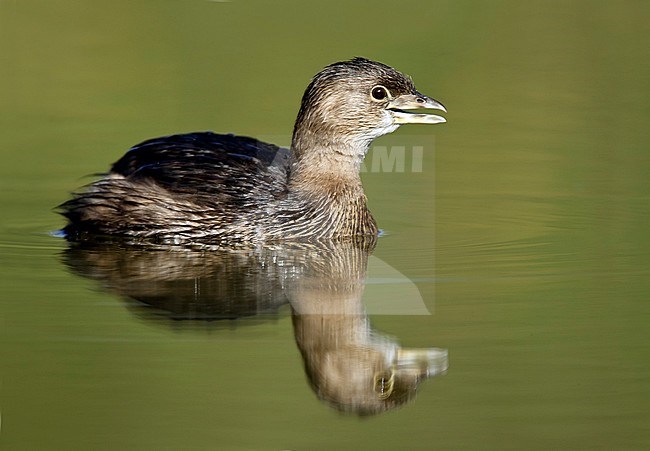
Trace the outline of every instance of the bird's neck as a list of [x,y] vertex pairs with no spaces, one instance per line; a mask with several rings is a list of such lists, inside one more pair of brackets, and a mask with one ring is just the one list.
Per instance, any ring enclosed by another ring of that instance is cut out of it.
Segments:
[[314,133],[307,130],[297,129],[293,136],[292,143],[293,164],[289,184],[291,188],[310,191],[329,191],[333,185],[341,187],[345,186],[350,193],[356,192],[360,195],[363,195],[360,173],[362,161],[368,150],[370,142],[365,140],[357,140],[346,137],[339,137],[334,134]]
[[317,139],[294,135],[292,145],[293,163],[288,183],[290,196],[297,198],[311,206],[317,213],[308,219],[316,229],[314,233],[323,237],[367,235],[376,235],[377,231],[376,223],[367,207],[367,202],[362,185],[360,175],[361,163],[370,143],[356,143],[352,140],[332,139]]

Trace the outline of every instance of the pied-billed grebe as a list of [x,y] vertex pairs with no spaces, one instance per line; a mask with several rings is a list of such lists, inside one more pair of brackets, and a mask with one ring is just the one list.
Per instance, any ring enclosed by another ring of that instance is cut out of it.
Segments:
[[308,238],[332,238],[378,234],[376,223],[368,209],[359,174],[362,161],[373,139],[396,130],[401,124],[446,122],[441,116],[405,111],[426,108],[446,111],[442,104],[418,92],[410,78],[386,65],[363,58],[328,65],[315,76],[305,91],[295,124],[290,150],[250,138],[206,132],[170,136],[149,140],[133,147],[113,165],[109,173],[60,206],[61,212],[70,221],[63,230],[69,240],[87,240],[102,237],[115,237],[138,241],[165,243],[248,242]]

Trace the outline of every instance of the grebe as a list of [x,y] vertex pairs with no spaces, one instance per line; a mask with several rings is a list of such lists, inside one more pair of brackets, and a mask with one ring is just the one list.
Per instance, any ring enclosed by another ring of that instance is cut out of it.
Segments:
[[406,110],[425,108],[446,111],[441,103],[417,91],[411,79],[385,64],[359,57],[327,66],[312,79],[304,94],[294,128],[290,150],[247,137],[200,132],[151,139],[135,146],[113,165],[109,173],[60,206],[61,214],[69,220],[63,231],[69,241],[79,241],[114,238],[166,244],[276,241],[307,238],[329,239],[378,234],[378,227],[368,208],[359,173],[362,161],[373,139],[392,132],[402,124],[446,122],[443,117],[426,113],[414,113]]

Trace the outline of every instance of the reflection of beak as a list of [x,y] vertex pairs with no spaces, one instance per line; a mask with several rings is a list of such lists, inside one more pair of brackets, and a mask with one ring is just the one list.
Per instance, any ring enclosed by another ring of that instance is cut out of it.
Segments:
[[442,123],[447,122],[445,118],[436,115],[423,113],[415,113],[403,110],[411,110],[425,108],[439,110],[447,112],[444,106],[439,102],[425,95],[416,92],[415,94],[410,94],[402,95],[391,100],[387,106],[387,109],[393,118],[394,124],[403,124],[422,123],[429,124]]
[[448,365],[448,354],[446,349],[432,348],[402,348],[397,351],[397,358],[395,364],[397,370],[406,373],[422,376],[434,376],[446,372]]

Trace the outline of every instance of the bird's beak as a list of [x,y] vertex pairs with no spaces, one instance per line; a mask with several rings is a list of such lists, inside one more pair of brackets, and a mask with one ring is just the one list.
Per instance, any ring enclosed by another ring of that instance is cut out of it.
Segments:
[[434,376],[446,372],[448,367],[448,353],[446,349],[436,348],[403,348],[398,350],[394,364],[396,368],[404,373],[409,373],[428,376]]
[[447,112],[444,106],[439,102],[423,94],[417,92],[414,94],[407,94],[391,99],[386,108],[392,116],[394,124],[405,124],[422,123],[427,124],[443,123],[447,120],[440,116],[424,113],[416,113],[404,110],[423,109],[433,109]]

